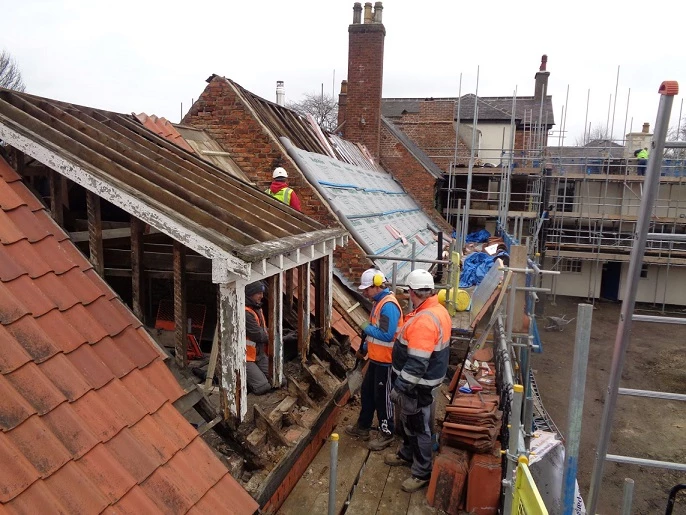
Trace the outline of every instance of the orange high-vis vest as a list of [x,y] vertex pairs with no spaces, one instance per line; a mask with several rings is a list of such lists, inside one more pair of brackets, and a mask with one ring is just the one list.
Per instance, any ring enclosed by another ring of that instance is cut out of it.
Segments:
[[[252,341],[246,336],[246,360],[249,362],[256,362],[257,348],[256,343]],[[246,306],[245,308],[246,312],[251,312],[257,322],[258,326],[265,328],[266,324],[264,317],[262,313],[258,314],[255,310],[251,308]]]
[[387,302],[391,302],[396,305],[400,314],[395,334],[393,340],[388,342],[369,336],[367,337],[368,355],[369,359],[381,363],[392,363],[392,351],[395,340],[399,333],[403,325],[403,317],[402,310],[395,296],[391,293],[383,297],[374,307],[370,316],[370,324],[378,327],[380,320],[381,310]]

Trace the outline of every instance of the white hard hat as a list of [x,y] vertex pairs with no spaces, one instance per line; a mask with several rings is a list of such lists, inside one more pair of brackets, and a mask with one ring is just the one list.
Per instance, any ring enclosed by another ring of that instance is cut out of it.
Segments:
[[427,271],[423,269],[417,269],[410,272],[407,277],[407,284],[410,288],[414,290],[427,289],[434,289],[434,280],[432,275]]
[[364,290],[372,286],[381,287],[386,281],[386,277],[381,271],[377,269],[372,268],[367,270],[362,274],[359,289]]
[[283,178],[287,178],[288,176],[287,172],[286,171],[283,167],[278,167],[276,168],[275,168],[272,175],[273,179],[281,177]]

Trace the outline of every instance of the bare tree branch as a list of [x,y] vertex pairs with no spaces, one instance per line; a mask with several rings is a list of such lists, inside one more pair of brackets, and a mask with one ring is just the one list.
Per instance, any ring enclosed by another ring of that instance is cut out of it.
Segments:
[[288,102],[287,107],[294,110],[305,117],[308,114],[312,115],[316,122],[323,131],[333,132],[337,126],[338,108],[338,104],[332,96],[325,94],[305,93],[302,100],[298,102]]
[[0,87],[11,89],[18,91],[25,91],[25,87],[20,70],[13,57],[7,51],[3,50],[0,54]]

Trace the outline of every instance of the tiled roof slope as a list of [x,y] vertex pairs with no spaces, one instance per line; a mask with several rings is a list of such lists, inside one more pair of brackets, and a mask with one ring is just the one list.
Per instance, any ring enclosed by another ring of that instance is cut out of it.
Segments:
[[145,113],[141,113],[135,116],[145,127],[179,146],[189,152],[193,153],[194,149],[187,143],[183,137],[169,121],[165,117],[160,118],[155,115],[150,116]]
[[0,159],[0,513],[188,513],[253,513],[258,505],[234,480],[191,425],[171,404],[183,394],[145,329],[102,280],[6,162]]

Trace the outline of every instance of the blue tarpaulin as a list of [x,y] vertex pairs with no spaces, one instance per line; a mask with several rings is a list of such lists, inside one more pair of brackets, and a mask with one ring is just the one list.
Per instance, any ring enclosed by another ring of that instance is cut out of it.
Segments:
[[466,236],[465,241],[467,243],[482,243],[487,242],[491,235],[488,230],[482,229],[482,230],[471,233]]
[[464,260],[462,264],[459,287],[464,288],[472,286],[476,286],[480,284],[486,274],[493,265],[496,258],[504,257],[508,256],[507,252],[501,251],[493,257],[484,252],[476,252],[468,255]]

